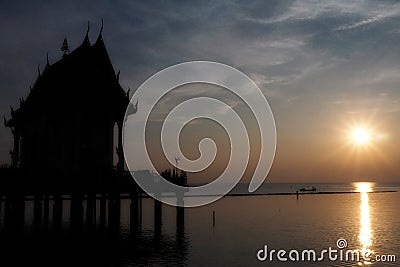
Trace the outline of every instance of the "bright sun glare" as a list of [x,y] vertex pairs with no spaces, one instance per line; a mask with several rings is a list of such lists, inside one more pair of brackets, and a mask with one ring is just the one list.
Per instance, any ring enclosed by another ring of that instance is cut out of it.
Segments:
[[371,139],[371,135],[369,130],[365,128],[355,128],[351,133],[351,138],[353,142],[360,145],[367,144],[369,143]]

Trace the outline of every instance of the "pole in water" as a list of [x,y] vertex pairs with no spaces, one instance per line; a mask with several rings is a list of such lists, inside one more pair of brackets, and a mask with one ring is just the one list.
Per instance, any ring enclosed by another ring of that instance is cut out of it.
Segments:
[[215,225],[215,211],[213,211],[213,228]]

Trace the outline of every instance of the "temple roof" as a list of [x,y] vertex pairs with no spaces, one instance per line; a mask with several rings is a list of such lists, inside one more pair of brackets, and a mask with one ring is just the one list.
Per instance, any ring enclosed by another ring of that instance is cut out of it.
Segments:
[[95,43],[92,46],[88,36],[89,28],[80,46],[68,54],[66,52],[62,58],[53,64],[48,63],[41,74],[39,69],[38,77],[25,101],[21,101],[19,108],[12,112],[12,117],[7,123],[12,123],[18,117],[24,116],[25,114],[45,109],[72,109],[80,107],[86,109],[97,109],[103,112],[111,112],[124,113],[129,102],[129,98],[119,83],[119,75],[116,74],[104,43],[102,33],[102,27]]

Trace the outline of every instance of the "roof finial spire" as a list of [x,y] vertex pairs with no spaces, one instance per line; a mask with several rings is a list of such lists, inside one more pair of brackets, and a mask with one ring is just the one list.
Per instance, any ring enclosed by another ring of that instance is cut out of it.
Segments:
[[100,31],[96,41],[96,44],[98,44],[102,42],[102,33],[104,25],[103,20],[104,19],[102,19]]
[[50,64],[49,63],[49,55],[47,51],[46,58],[46,66],[47,68]]
[[82,43],[82,46],[89,46],[90,44],[89,36],[88,36],[90,29],[90,21],[88,21],[87,25],[87,29],[84,39]]
[[119,82],[120,71],[120,69],[116,75],[117,82],[118,80]]
[[90,22],[88,19],[87,26],[87,30],[86,35],[88,35],[90,28]]
[[41,75],[40,68],[40,64],[38,64],[38,69],[37,67],[38,73],[38,77],[39,79]]
[[62,45],[61,50],[64,54],[63,53],[63,57],[66,56],[69,51],[69,47],[68,43],[67,38],[64,38],[63,44]]

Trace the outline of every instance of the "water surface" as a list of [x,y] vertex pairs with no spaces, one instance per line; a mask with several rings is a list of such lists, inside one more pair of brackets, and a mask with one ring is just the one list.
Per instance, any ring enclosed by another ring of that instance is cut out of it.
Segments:
[[[183,229],[178,229],[176,223],[176,208],[168,206],[162,207],[162,225],[159,231],[154,229],[153,199],[149,198],[143,199],[143,209],[141,231],[136,233],[131,227],[129,212],[130,199],[122,199],[120,224],[114,229],[107,225],[101,226],[97,212],[97,225],[87,226],[84,221],[80,228],[72,228],[68,218],[70,201],[64,201],[63,220],[61,229],[54,229],[51,220],[38,226],[33,224],[32,209],[33,202],[26,202],[25,223],[22,233],[12,233],[2,230],[2,248],[3,262],[9,256],[14,263],[50,265],[54,266],[82,264],[89,266],[283,266],[398,266],[398,262],[390,263],[382,263],[331,261],[327,259],[322,262],[281,262],[277,260],[260,262],[256,256],[257,252],[266,245],[271,249],[299,250],[312,249],[319,251],[330,247],[337,248],[337,239],[346,239],[349,249],[370,251],[377,255],[400,254],[400,216],[398,212],[400,192],[374,193],[369,191],[392,191],[397,185],[378,186],[373,184],[361,185],[326,185],[326,190],[334,191],[342,187],[361,192],[350,194],[325,194],[285,195],[229,196],[209,205],[185,210],[185,225]],[[299,185],[276,185],[279,189],[266,186],[270,191],[286,188],[295,191]],[[0,217],[2,226],[4,219]],[[318,185],[319,191],[323,187]]]

